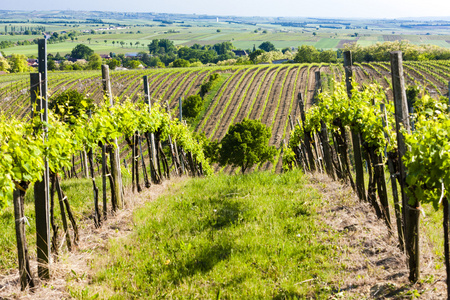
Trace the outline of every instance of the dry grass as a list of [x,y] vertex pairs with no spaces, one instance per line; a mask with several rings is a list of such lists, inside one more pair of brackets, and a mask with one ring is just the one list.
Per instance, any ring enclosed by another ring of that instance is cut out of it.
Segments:
[[[28,290],[23,292],[20,291],[19,277],[18,270],[14,269],[10,274],[4,275],[0,275],[0,299],[49,299],[69,299],[71,298],[67,289],[68,281],[73,285],[86,286],[90,278],[91,273],[95,271],[90,266],[94,256],[106,252],[108,239],[121,237],[129,234],[134,226],[132,220],[133,211],[146,203],[155,199],[165,191],[168,186],[180,181],[183,178],[175,178],[160,185],[152,185],[152,187],[138,194],[133,194],[130,190],[126,190],[125,195],[126,207],[113,216],[109,216],[108,220],[105,220],[101,228],[95,228],[93,221],[87,219],[80,222],[80,240],[77,249],[69,253],[63,253],[58,257],[53,259],[51,266],[52,277],[51,280],[42,282],[35,276],[36,283],[37,288],[32,291]],[[37,264],[35,258],[30,257],[31,268],[37,275]]]
[[420,295],[420,299],[446,299],[445,269],[437,270],[432,250],[424,235],[421,236],[421,281],[412,285],[408,280],[409,272],[406,263],[406,256],[399,250],[397,235],[390,235],[384,222],[377,218],[372,208],[368,203],[360,202],[350,187],[342,185],[321,174],[310,175],[311,185],[320,191],[326,204],[322,213],[322,221],[338,232],[345,233],[337,246],[341,253],[340,263],[344,266],[346,271],[337,283],[340,287],[342,299],[414,299]]

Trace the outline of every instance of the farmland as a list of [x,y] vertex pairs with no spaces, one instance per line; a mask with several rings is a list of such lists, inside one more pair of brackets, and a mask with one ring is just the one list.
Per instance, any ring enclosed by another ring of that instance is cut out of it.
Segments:
[[[310,45],[320,49],[341,49],[345,43],[356,43],[362,46],[369,46],[379,42],[408,40],[415,45],[430,44],[449,48],[450,35],[448,33],[449,22],[442,22],[437,26],[431,21],[417,21],[413,27],[409,27],[411,20],[362,20],[346,19],[329,21],[325,19],[303,18],[284,20],[283,18],[241,17],[207,16],[186,15],[132,14],[125,16],[118,14],[103,12],[97,14],[66,12],[27,13],[21,12],[7,13],[0,11],[0,21],[6,25],[0,28],[0,41],[30,41],[39,36],[19,32],[21,27],[44,26],[47,32],[60,33],[74,31],[78,34],[74,39],[49,45],[48,51],[54,55],[58,52],[62,55],[70,52],[77,43],[87,44],[98,54],[138,52],[147,50],[147,45],[154,39],[168,39],[181,46],[192,46],[193,44],[208,45],[225,42],[232,42],[237,49],[251,49],[265,41],[271,41],[278,50],[288,47],[296,48],[302,45]],[[21,54],[28,56],[37,56],[35,45],[22,45],[1,49],[6,55]],[[13,27],[19,34],[10,35]]]

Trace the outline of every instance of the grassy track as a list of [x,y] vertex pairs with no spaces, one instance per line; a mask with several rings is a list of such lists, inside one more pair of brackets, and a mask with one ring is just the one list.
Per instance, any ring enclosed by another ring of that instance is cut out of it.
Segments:
[[169,189],[168,193],[135,213],[133,234],[125,238],[111,241],[108,255],[99,255],[92,265],[97,272],[92,284],[81,291],[75,288],[71,289],[72,296],[79,298],[95,296],[98,292],[99,298],[130,299],[140,298],[189,299],[284,299],[313,296],[326,299],[331,291],[327,286],[339,272],[340,266],[333,264],[337,254],[332,243],[339,237],[327,232],[317,218],[316,209],[321,208],[321,196],[317,191],[304,186],[306,180],[300,171],[277,175],[266,172],[235,176],[220,175],[202,179],[189,179]]

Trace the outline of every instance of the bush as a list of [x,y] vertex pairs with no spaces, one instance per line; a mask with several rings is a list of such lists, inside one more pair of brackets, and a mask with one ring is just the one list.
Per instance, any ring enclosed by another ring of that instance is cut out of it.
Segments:
[[173,61],[173,67],[189,67],[190,65],[189,61],[188,61],[184,59],[175,59],[177,60]]
[[215,74],[211,74],[208,81],[205,83],[201,85],[200,92],[200,96],[202,97],[208,93],[211,89],[215,81],[217,81],[219,77],[219,74],[217,73],[213,73]]
[[187,118],[188,119],[194,119],[198,116],[202,109],[203,103],[203,102],[202,98],[198,95],[192,95],[187,97],[184,101],[182,109],[183,117]]
[[67,90],[57,95],[50,98],[49,108],[53,110],[55,114],[59,116],[63,122],[74,122],[73,118],[79,117],[82,113],[86,111],[94,108],[93,100],[89,98],[75,90]]
[[255,164],[262,163],[268,161],[273,161],[277,149],[273,146],[269,146],[269,141],[271,134],[271,129],[257,120],[244,119],[241,123],[237,123],[230,126],[227,133],[221,142],[221,147],[219,151],[219,162],[222,167],[228,164],[241,168],[242,173]]

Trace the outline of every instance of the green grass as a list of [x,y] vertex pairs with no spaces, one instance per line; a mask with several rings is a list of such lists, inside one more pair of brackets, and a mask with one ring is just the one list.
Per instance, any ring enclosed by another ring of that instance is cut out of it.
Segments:
[[324,49],[336,48],[340,41],[340,39],[328,38],[321,38],[320,41],[315,44],[316,49],[317,48]]
[[306,181],[300,170],[279,175],[266,172],[235,176],[220,175],[201,179],[189,179],[171,187],[167,193],[134,214],[135,229],[129,237],[110,241],[109,253],[97,257],[92,265],[97,272],[90,285],[80,290],[73,286],[69,289],[73,297],[87,299],[94,297],[117,299],[290,299],[310,297],[326,300],[332,291],[330,284],[340,271],[334,260],[337,256],[333,242],[337,237],[324,232],[324,226],[318,220],[317,211],[322,205],[322,200],[318,192],[305,186]]

